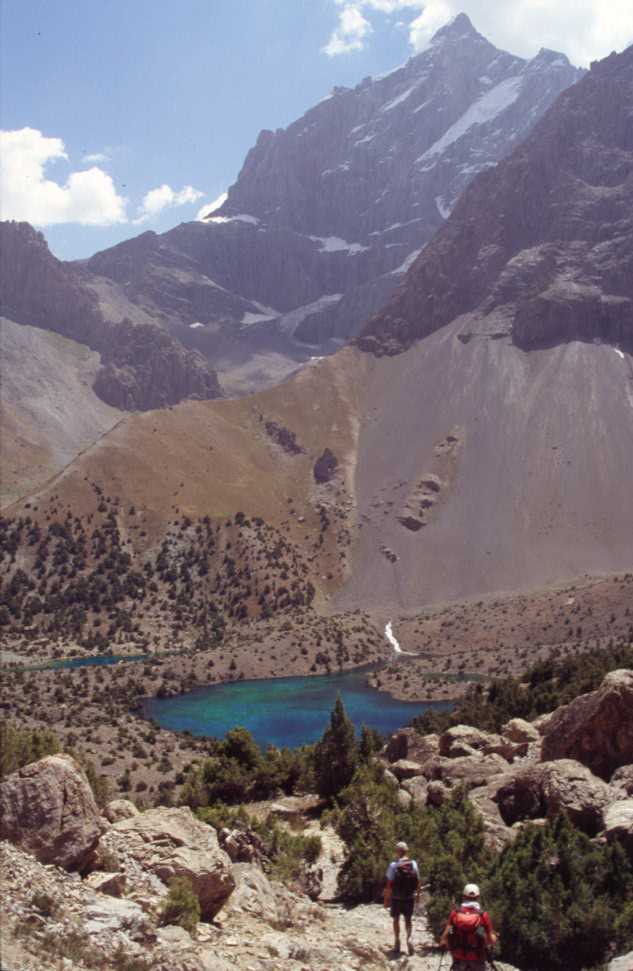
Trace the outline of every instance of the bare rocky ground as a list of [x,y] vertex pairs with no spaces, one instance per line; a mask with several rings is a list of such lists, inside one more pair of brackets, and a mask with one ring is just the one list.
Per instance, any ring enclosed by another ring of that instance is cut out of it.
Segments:
[[402,650],[412,654],[371,675],[371,683],[397,697],[408,700],[445,700],[460,697],[470,674],[486,682],[492,677],[517,676],[538,661],[569,656],[614,642],[629,643],[633,637],[633,572],[602,578],[580,578],[574,582],[531,593],[490,596],[461,603],[434,606],[414,615],[394,618],[393,630]]

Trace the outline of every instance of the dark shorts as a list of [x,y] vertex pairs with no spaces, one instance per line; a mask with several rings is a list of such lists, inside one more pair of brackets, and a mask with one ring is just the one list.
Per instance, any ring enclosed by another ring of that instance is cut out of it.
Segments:
[[394,918],[401,916],[408,919],[412,917],[415,902],[415,898],[413,897],[401,899],[392,897],[390,911],[391,917]]

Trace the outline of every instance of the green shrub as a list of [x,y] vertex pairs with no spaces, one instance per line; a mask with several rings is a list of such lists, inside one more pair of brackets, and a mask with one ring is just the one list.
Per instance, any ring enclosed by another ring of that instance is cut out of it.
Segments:
[[350,902],[378,900],[382,894],[387,866],[393,858],[396,842],[403,839],[408,843],[411,856],[417,860],[422,882],[430,884],[432,898],[429,915],[435,930],[439,929],[449,906],[467,879],[478,879],[492,857],[483,840],[483,823],[461,789],[456,789],[447,803],[438,809],[412,807],[404,810],[398,803],[395,787],[384,781],[382,769],[374,764],[360,767],[349,786],[341,793],[338,808],[328,817],[347,846],[347,852],[339,877],[339,892],[344,899]]
[[503,958],[521,967],[537,967],[543,971],[578,971],[595,966],[606,958],[612,944],[626,945],[631,942],[633,927],[633,866],[620,844],[594,845],[589,838],[575,829],[564,815],[542,826],[526,826],[513,843],[496,858],[482,882],[485,902],[500,932]]
[[4,719],[0,721],[0,778],[48,755],[58,753],[61,749],[59,741],[53,732],[48,729],[29,729],[20,727]]
[[169,893],[161,909],[160,920],[161,925],[174,924],[182,927],[191,933],[195,931],[200,919],[200,903],[189,879],[185,877],[176,877],[171,881]]

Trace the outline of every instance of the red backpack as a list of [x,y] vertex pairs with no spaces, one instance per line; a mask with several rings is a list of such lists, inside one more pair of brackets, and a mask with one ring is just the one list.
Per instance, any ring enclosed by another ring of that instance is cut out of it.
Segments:
[[450,950],[481,955],[485,954],[485,930],[483,924],[483,913],[468,907],[460,907],[453,915],[451,921],[452,931],[450,939]]

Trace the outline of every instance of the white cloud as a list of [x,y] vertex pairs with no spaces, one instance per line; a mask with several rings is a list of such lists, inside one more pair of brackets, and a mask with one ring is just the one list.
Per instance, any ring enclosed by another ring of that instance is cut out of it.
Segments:
[[111,160],[110,155],[106,152],[95,152],[86,154],[81,159],[82,163],[93,164],[97,164],[107,162]]
[[[373,27],[368,18],[372,13],[394,14],[408,11],[414,15],[409,24],[409,40],[414,51],[422,50],[428,43],[434,32],[452,17],[463,11],[468,15],[477,29],[497,46],[525,57],[532,57],[543,47],[564,51],[575,64],[587,66],[591,60],[604,57],[614,50],[621,50],[633,41],[633,3],[628,0],[509,0],[332,0],[339,9],[339,23],[324,51],[331,56],[362,49]],[[352,13],[369,25],[362,34],[349,38],[355,43],[346,45],[341,29],[345,15]]]
[[218,196],[215,200],[210,203],[203,205],[199,210],[196,216],[196,220],[203,220],[221,207],[226,201],[228,197],[228,192],[225,191]]
[[171,208],[195,202],[202,198],[203,193],[189,185],[178,191],[173,190],[168,184],[164,184],[151,190],[145,195],[139,208],[138,218],[134,220],[134,224],[140,224],[158,216],[165,208]]
[[63,141],[58,138],[45,136],[36,129],[24,128],[19,130],[0,132],[0,218],[28,221],[37,226],[46,226],[63,223],[106,226],[126,221],[126,199],[118,194],[111,177],[96,166],[69,174],[64,185],[45,177],[45,167],[55,160],[68,160]]
[[364,46],[365,39],[372,30],[371,24],[363,15],[359,5],[352,3],[344,5],[339,15],[339,21],[337,26],[323,50],[327,55],[331,57],[357,50],[361,50]]

